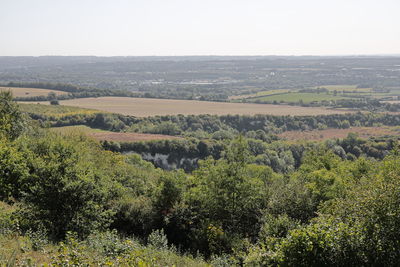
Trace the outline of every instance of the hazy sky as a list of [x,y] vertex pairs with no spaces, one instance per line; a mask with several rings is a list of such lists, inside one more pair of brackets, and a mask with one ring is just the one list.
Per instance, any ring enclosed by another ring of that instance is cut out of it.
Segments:
[[96,55],[100,56],[155,55],[327,55],[350,54],[400,54],[400,0],[213,0],[0,0],[0,56],[33,55]]

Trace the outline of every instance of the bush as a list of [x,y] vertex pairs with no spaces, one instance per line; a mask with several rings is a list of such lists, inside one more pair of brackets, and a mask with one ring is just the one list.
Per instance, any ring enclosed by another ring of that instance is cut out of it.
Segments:
[[[103,229],[110,223],[113,213],[108,207],[111,200],[117,192],[114,188],[113,176],[115,172],[106,169],[116,168],[117,162],[105,152],[101,152],[99,147],[88,142],[77,139],[68,139],[55,135],[51,135],[31,140],[28,146],[34,155],[27,163],[30,169],[30,175],[26,184],[28,189],[24,192],[23,203],[19,218],[23,227],[37,229],[37,225],[43,225],[54,239],[64,238],[66,232],[71,231],[78,233],[80,237],[84,237],[94,230]],[[98,166],[98,162],[102,161],[102,167]]]
[[151,233],[148,237],[147,244],[148,242],[148,245],[152,246],[155,248],[163,250],[168,249],[168,240],[165,234],[163,229],[159,230],[156,230]]
[[43,249],[49,242],[47,236],[48,238],[48,234],[46,230],[42,227],[35,231],[31,230],[31,229],[26,232],[25,235],[30,238],[29,239],[31,244],[31,246],[34,251],[38,251]]

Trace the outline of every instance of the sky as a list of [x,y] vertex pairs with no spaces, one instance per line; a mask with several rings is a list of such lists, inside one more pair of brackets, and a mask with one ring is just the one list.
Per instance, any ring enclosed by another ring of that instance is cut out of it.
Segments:
[[0,0],[0,56],[81,55],[112,56],[148,56],[152,55],[167,56],[192,55],[355,55],[400,54],[400,0],[212,0]]

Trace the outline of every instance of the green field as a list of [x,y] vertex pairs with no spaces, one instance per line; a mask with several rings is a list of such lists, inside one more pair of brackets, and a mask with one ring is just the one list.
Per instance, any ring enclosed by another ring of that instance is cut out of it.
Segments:
[[70,126],[56,127],[50,128],[50,130],[56,132],[64,134],[77,133],[82,133],[87,134],[103,132],[104,133],[109,132],[111,131],[106,131],[104,130],[91,128],[87,126],[83,125],[73,125],[75,126]]
[[[323,85],[310,88],[308,89],[315,89],[315,90],[323,88],[327,89],[330,93],[322,92],[318,93],[304,92],[300,92],[299,93],[300,89],[280,89],[270,90],[258,92],[254,94],[249,95],[235,96],[230,99],[235,102],[239,102],[243,99],[245,99],[249,102],[272,102],[297,103],[301,101],[304,103],[318,102],[323,101],[331,101],[350,98],[369,97],[373,94],[372,88],[357,88],[357,85]],[[384,96],[388,96],[385,92]]]
[[255,94],[255,96],[267,96],[271,95],[287,93],[291,91],[294,91],[294,89],[275,89],[277,90],[262,91]]
[[97,110],[70,106],[56,105],[34,104],[25,104],[19,103],[20,110],[23,112],[57,117],[73,115],[80,114],[93,114],[101,112]]
[[357,85],[323,85],[310,88],[307,90],[327,89],[329,92],[323,91],[319,93],[315,92],[302,92],[298,89],[281,89],[258,92],[258,93],[252,95],[242,96],[244,98],[238,98],[241,96],[236,96],[234,100],[238,102],[245,98],[247,102],[267,102],[271,103],[275,102],[282,103],[297,103],[301,102],[306,103],[328,101],[332,101],[344,99],[358,99],[362,98],[369,99],[373,98],[378,99],[386,100],[391,97],[395,99],[400,95],[400,88],[386,88],[381,91],[375,90],[372,88],[357,88]]
[[330,91],[336,91],[334,90],[341,91],[350,91],[362,89],[363,90],[368,89],[372,89],[370,88],[357,88],[357,85],[322,85],[320,86],[316,86],[312,88],[314,89],[321,88],[325,88],[329,90]]
[[287,93],[293,91],[298,91],[294,89],[276,89],[274,90],[261,91],[253,94],[239,95],[229,97],[230,100],[240,102],[239,100],[252,98],[256,98],[258,97],[271,95],[278,94]]
[[358,88],[358,86],[356,85],[323,85],[319,86],[313,87],[313,89],[324,88],[325,88],[330,91],[338,91],[348,93],[346,92],[351,92],[355,91],[360,92],[372,92],[373,88]]
[[290,92],[288,93],[272,95],[254,98],[252,102],[264,101],[275,102],[296,103],[302,101],[303,103],[307,103],[323,101],[328,101],[344,99],[347,97],[339,96],[335,96],[330,94],[322,93],[306,93]]

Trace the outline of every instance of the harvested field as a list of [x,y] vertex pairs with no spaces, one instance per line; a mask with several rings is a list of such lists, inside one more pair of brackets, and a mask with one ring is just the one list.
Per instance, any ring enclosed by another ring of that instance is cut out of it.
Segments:
[[[60,101],[61,105],[80,107],[99,110],[127,115],[131,115],[139,117],[143,117],[159,115],[175,115],[179,114],[190,115],[206,114],[221,115],[233,114],[250,115],[260,114],[281,115],[313,115],[336,114],[348,113],[352,111],[330,109],[319,107],[305,107],[285,105],[254,104],[246,103],[211,102],[203,101],[181,100],[142,98],[114,97],[100,97],[98,98],[84,98]],[[48,102],[43,103],[48,105]]]
[[345,138],[350,133],[356,133],[359,137],[363,138],[367,138],[375,136],[398,135],[400,134],[400,127],[381,126],[383,127],[354,127],[347,129],[331,129],[308,131],[289,131],[279,134],[278,136],[285,139],[295,141],[300,140],[319,141],[328,139],[339,138]]
[[126,133],[106,131],[98,129],[94,129],[87,126],[82,125],[73,126],[57,127],[51,128],[52,131],[58,132],[64,134],[71,134],[82,133],[100,141],[105,140],[109,141],[122,142],[136,142],[143,141],[162,140],[179,139],[179,137],[157,134],[132,133]]
[[10,91],[12,92],[14,97],[27,97],[42,96],[46,96],[51,92],[55,93],[56,95],[60,95],[67,94],[67,92],[60,91],[56,90],[45,89],[35,88],[29,88],[9,87],[0,87],[0,91]]

